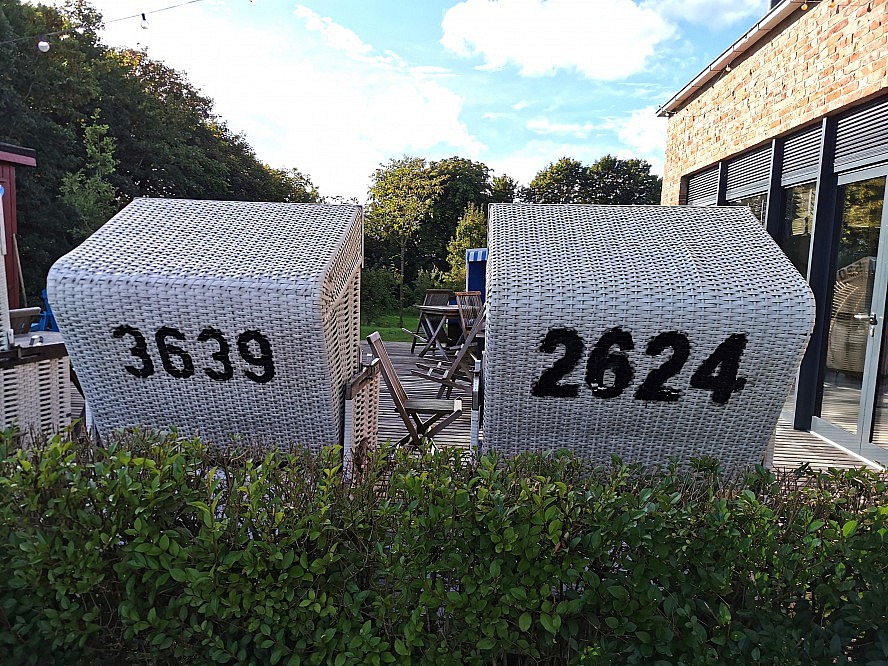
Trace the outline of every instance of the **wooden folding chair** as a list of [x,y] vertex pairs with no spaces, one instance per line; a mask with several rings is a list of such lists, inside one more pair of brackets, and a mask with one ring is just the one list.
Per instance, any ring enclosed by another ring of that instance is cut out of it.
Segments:
[[[427,346],[429,341],[436,331],[440,329],[439,325],[441,317],[425,316],[421,314],[415,332],[405,328],[400,329],[414,337],[411,346],[411,355],[414,351],[416,346],[419,342]],[[453,295],[453,291],[448,289],[427,289],[422,304],[424,306],[442,306],[447,305]],[[444,334],[440,332],[437,334],[441,336]]]
[[476,320],[481,312],[483,307],[480,291],[468,291],[464,292],[455,292],[456,302],[458,307],[462,332],[459,341],[460,344],[465,340],[470,330],[474,327]]
[[[458,399],[433,399],[411,400],[404,389],[378,332],[373,332],[366,338],[374,355],[379,361],[383,378],[393,399],[396,409],[407,428],[408,434],[397,442],[398,446],[411,442],[417,446],[421,445],[423,438],[431,439],[444,428],[462,415],[462,401]],[[430,417],[423,421],[425,415]]]
[[476,360],[474,346],[477,335],[484,330],[484,325],[486,321],[486,307],[483,307],[475,318],[472,326],[452,361],[448,363],[442,361],[435,364],[417,363],[417,369],[411,370],[411,374],[442,384],[436,397],[441,398],[450,396],[454,387],[459,383],[471,384],[474,365]]

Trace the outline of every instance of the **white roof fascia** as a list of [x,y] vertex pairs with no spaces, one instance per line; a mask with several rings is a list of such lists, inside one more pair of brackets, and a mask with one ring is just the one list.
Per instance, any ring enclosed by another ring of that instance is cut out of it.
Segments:
[[776,26],[803,4],[806,0],[785,0],[776,6],[730,47],[689,83],[677,93],[665,104],[658,109],[657,117],[669,117],[685,102],[714,78],[721,73],[737,58],[766,36]]

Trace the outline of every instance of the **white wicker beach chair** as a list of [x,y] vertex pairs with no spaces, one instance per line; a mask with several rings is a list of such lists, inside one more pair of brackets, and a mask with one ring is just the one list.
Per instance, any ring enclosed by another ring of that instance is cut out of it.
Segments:
[[34,437],[48,436],[62,430],[71,423],[72,399],[72,385],[70,379],[70,364],[67,356],[27,363],[13,364],[0,368],[0,395],[2,402],[0,413],[0,428],[16,427],[27,442]]
[[734,471],[761,462],[812,330],[815,304],[807,284],[746,208],[554,206],[512,204],[491,206],[487,276],[487,313],[484,420],[485,446],[508,454],[566,448],[604,464],[615,454],[627,461],[663,465],[673,458],[713,456]]
[[348,381],[345,392],[345,419],[343,449],[343,467],[347,475],[358,469],[363,468],[368,455],[376,450],[378,446],[380,383],[380,365],[378,359],[373,359],[371,363],[365,366]]
[[359,300],[362,241],[361,209],[356,206],[136,199],[79,247],[55,263],[48,277],[49,297],[100,434],[128,426],[177,427],[182,435],[198,434],[219,448],[241,443],[315,449],[342,441],[344,389],[347,381],[359,367]]

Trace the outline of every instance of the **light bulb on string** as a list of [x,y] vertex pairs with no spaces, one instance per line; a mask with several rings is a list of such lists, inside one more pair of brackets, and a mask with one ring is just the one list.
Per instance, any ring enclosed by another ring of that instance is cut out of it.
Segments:
[[36,45],[38,50],[42,53],[47,53],[50,49],[50,45],[48,41],[47,41],[45,37],[40,37]]
[[809,7],[808,3],[806,2],[801,5],[801,10],[806,12]]
[[141,13],[141,18],[140,25],[142,29],[148,29],[149,25],[147,18],[145,13]]

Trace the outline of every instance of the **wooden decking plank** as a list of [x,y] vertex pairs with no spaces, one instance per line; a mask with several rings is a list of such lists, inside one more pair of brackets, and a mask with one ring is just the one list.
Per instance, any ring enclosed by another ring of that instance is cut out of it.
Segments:
[[[423,400],[436,398],[440,384],[411,374],[410,370],[416,368],[416,362],[424,359],[410,353],[410,342],[393,343],[387,341],[385,345],[396,371],[409,398]],[[471,407],[471,392],[457,387],[452,394],[451,398],[461,398],[463,402],[463,413],[460,418],[440,432],[435,438],[435,443],[439,446],[468,448],[470,441]],[[391,440],[396,441],[408,433],[396,410],[387,388],[383,385],[380,394],[379,425],[379,436],[381,441]],[[431,360],[427,354],[426,359]]]

